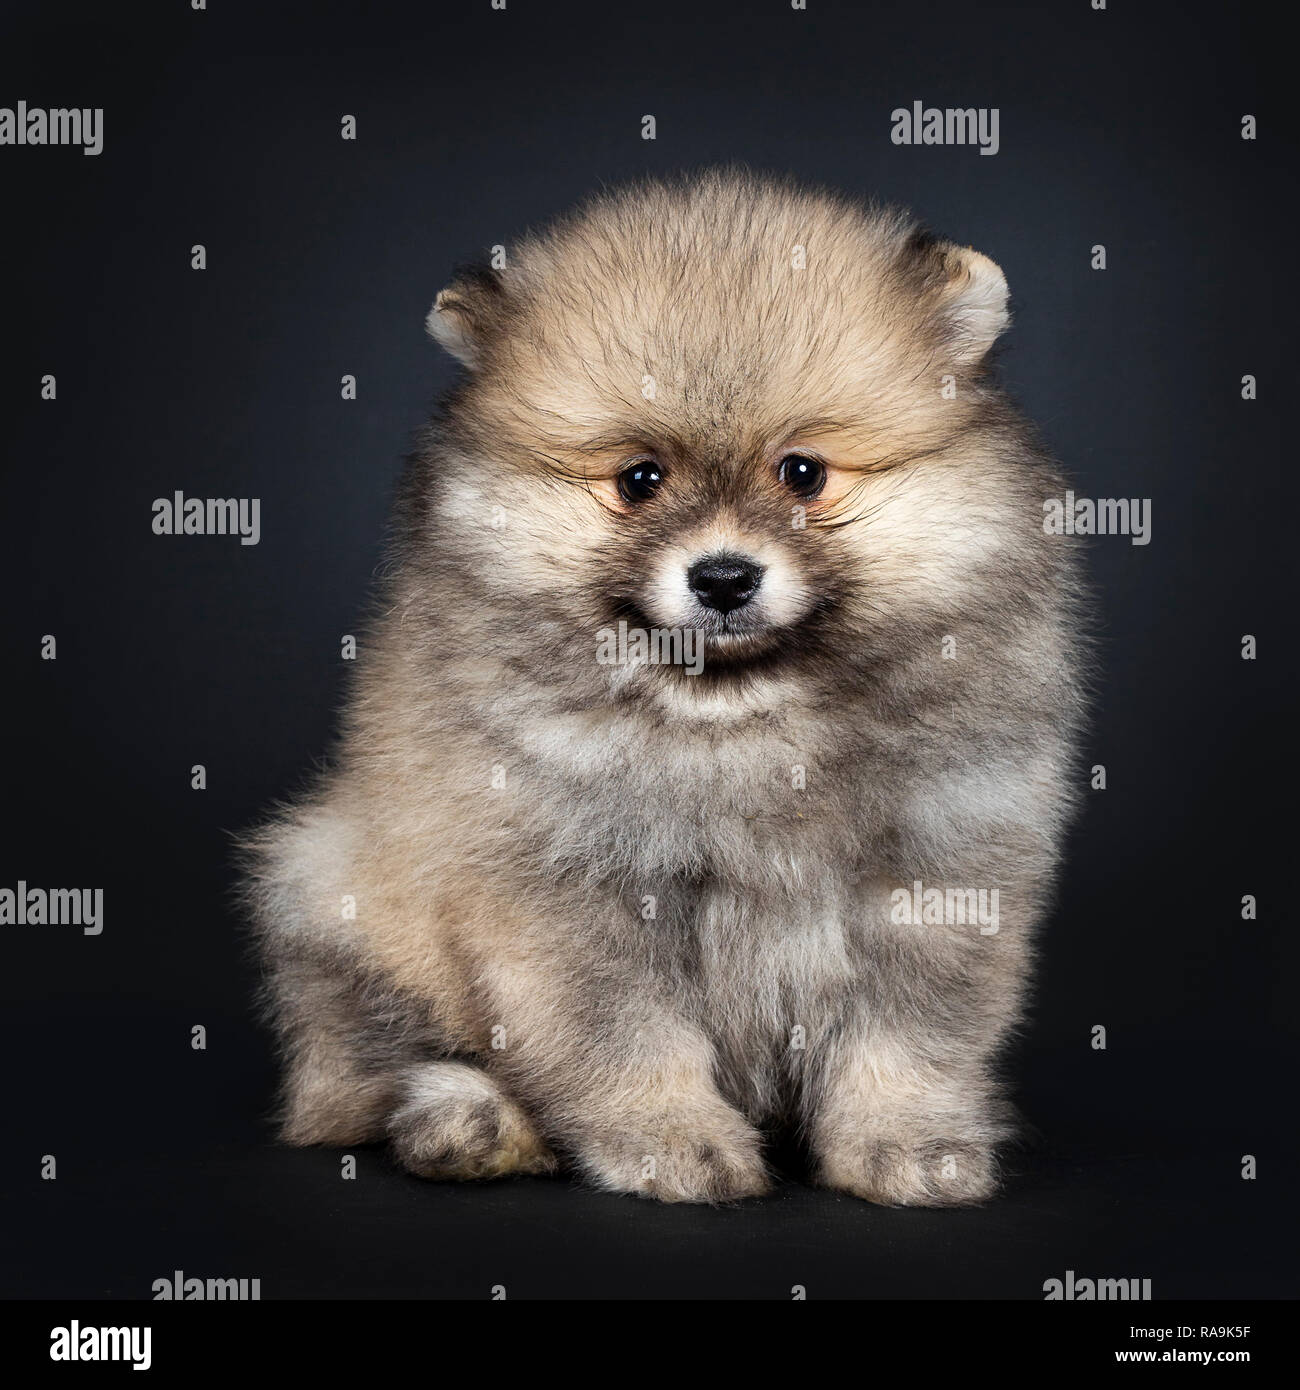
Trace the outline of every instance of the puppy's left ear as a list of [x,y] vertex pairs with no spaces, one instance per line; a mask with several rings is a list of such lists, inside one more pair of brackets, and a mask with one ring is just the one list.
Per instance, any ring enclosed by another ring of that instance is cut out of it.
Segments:
[[485,348],[497,331],[505,314],[505,292],[498,273],[485,266],[476,265],[460,269],[453,282],[438,294],[426,320],[426,329],[437,342],[468,367],[474,368],[482,358]]
[[939,293],[940,309],[952,338],[952,350],[958,362],[973,365],[982,359],[1009,325],[1008,288],[1002,269],[990,259],[973,249],[946,243],[939,247],[944,278]]

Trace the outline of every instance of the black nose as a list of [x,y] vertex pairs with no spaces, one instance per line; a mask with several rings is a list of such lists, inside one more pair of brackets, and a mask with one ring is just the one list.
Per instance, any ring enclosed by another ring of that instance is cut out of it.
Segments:
[[689,586],[702,605],[725,614],[746,604],[761,585],[763,570],[761,566],[735,555],[720,555],[702,559],[691,566],[686,574]]

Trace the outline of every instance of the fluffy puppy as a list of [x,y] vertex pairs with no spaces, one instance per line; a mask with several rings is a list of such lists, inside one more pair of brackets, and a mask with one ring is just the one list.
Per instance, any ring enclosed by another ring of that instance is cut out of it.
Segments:
[[1021,1010],[1034,930],[1048,902],[1072,795],[1082,609],[1072,540],[1044,533],[1043,503],[1063,486],[985,367],[1007,319],[1004,275],[982,254],[927,236],[907,215],[740,173],[617,190],[513,247],[504,268],[467,271],[437,297],[428,328],[467,368],[408,465],[379,617],[361,645],[338,757],[313,790],[250,839],[250,891],[286,1061],[283,1137],[301,1145],[389,1140],[408,1169],[435,1178],[481,1177],[570,1167],[604,1189],[680,1201],[724,1201],[765,1190],[764,1132],[797,1131],[821,1183],[884,1204],[955,1204],[987,1198],[1008,1122],[994,1063]]

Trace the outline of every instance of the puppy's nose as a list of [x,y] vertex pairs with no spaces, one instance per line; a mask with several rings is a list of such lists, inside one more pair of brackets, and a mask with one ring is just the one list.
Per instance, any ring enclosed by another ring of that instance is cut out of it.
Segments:
[[725,614],[746,604],[758,589],[761,583],[764,568],[739,556],[725,554],[705,558],[694,563],[687,571],[688,586],[703,605]]

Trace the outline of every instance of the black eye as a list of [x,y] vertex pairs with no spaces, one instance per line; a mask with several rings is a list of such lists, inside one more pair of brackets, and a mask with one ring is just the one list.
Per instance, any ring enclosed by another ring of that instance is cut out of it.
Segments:
[[778,469],[781,482],[799,497],[813,497],[821,491],[826,481],[826,467],[817,459],[799,454],[791,454],[782,459]]
[[643,460],[630,465],[619,474],[617,481],[620,494],[629,503],[643,502],[653,495],[663,481],[663,475],[658,464],[650,460]]

